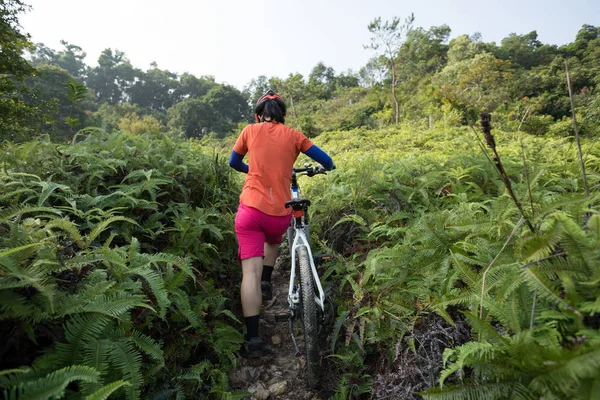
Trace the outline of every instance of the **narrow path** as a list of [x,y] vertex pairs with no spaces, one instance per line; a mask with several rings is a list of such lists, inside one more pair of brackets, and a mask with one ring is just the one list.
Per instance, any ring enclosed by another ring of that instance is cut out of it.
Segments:
[[[287,322],[276,323],[273,316],[277,312],[284,312],[288,309],[287,294],[289,282],[289,256],[280,256],[277,261],[272,277],[273,289],[273,299],[265,301],[261,310],[260,331],[264,345],[265,355],[259,359],[250,359],[240,358],[239,366],[229,373],[232,389],[239,390],[246,390],[254,394],[247,399],[263,400],[269,399],[312,400],[321,399],[317,391],[308,389],[305,379],[305,359],[303,355],[297,356],[290,334]],[[299,347],[302,353],[304,345],[304,339],[298,325],[294,333]]]

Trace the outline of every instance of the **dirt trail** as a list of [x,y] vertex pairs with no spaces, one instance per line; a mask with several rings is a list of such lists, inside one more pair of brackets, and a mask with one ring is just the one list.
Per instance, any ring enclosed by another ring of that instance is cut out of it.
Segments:
[[[256,400],[273,399],[312,400],[327,398],[319,395],[319,391],[308,389],[306,382],[305,359],[304,355],[297,356],[290,334],[288,322],[275,322],[274,313],[288,311],[287,294],[289,282],[289,257],[281,256],[277,261],[272,277],[273,289],[273,299],[264,301],[260,316],[260,333],[264,343],[265,355],[259,359],[250,359],[240,358],[239,367],[229,373],[232,389],[249,391],[254,395],[247,398]],[[304,347],[304,339],[300,328],[301,322],[297,322],[294,333],[301,353]]]

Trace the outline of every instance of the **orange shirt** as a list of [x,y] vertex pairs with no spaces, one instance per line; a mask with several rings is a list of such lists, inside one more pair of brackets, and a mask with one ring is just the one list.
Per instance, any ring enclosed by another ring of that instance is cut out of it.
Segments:
[[240,197],[240,202],[247,206],[255,208],[269,215],[276,216],[288,215],[291,211],[285,208],[285,202],[291,199],[290,189],[292,170],[299,153],[307,151],[313,144],[304,134],[285,125],[277,122],[265,122],[249,125],[242,131],[233,148],[235,152],[241,155],[249,154],[248,166],[249,170],[244,183]]

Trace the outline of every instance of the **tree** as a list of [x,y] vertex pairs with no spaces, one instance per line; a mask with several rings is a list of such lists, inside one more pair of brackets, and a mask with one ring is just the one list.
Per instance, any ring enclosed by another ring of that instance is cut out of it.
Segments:
[[399,124],[399,104],[396,92],[396,87],[398,83],[398,62],[397,57],[401,47],[412,29],[412,25],[414,21],[414,14],[411,14],[405,21],[403,25],[400,25],[400,19],[395,17],[390,21],[382,23],[380,17],[372,21],[367,27],[372,34],[371,43],[364,47],[377,51],[382,49],[378,56],[382,58],[387,65],[391,78],[390,86],[395,109],[395,123]]
[[176,134],[184,134],[188,137],[201,138],[207,133],[212,131],[223,134],[227,128],[223,126],[223,121],[212,106],[203,99],[195,98],[188,98],[176,104],[168,110],[168,128]]
[[76,77],[84,77],[87,71],[87,67],[84,61],[86,54],[81,47],[69,43],[61,39],[60,43],[64,46],[64,50],[58,53],[58,57],[57,64],[69,72]]
[[30,57],[32,65],[36,67],[43,65],[53,65],[58,66],[66,70],[75,77],[84,78],[86,77],[88,68],[84,61],[86,54],[81,47],[69,43],[61,39],[61,45],[65,48],[62,50],[57,52],[41,43],[36,44],[34,49],[30,52]]
[[232,129],[239,122],[247,121],[250,116],[247,97],[235,88],[229,85],[217,85],[212,88],[203,98],[204,101],[212,106],[217,114],[223,119],[232,125]]
[[146,133],[151,133],[158,134],[163,128],[159,121],[155,118],[149,115],[146,115],[140,118],[137,113],[133,112],[125,115],[118,123],[118,128],[121,130],[133,135],[140,135]]
[[85,111],[89,103],[86,103],[88,96],[87,88],[78,80],[66,70],[58,66],[46,64],[38,66],[36,76],[27,78],[25,82],[29,89],[36,94],[31,103],[32,105],[41,106],[44,104],[52,104],[52,121],[48,120],[43,128],[43,133],[47,133],[56,139],[68,138],[75,128],[85,122],[86,115]]
[[33,49],[29,35],[21,32],[18,20],[18,15],[30,9],[21,0],[2,0],[0,4],[0,138],[14,138],[29,127],[24,122],[27,117],[34,116],[39,110],[27,103],[27,98],[30,94],[23,84],[24,78],[34,75],[35,70],[23,56],[24,51]]
[[544,46],[537,38],[537,33],[535,30],[523,35],[519,35],[512,33],[501,41],[501,45],[497,50],[497,57],[502,59],[509,60],[518,65],[526,69],[530,69],[535,66],[545,64],[551,60],[556,53],[556,47]]
[[254,106],[263,95],[271,88],[269,79],[266,76],[262,75],[257,78],[251,80],[249,84],[246,85],[243,92],[249,100],[250,104],[254,109]]
[[438,27],[435,26],[426,31],[422,28],[416,28],[407,33],[406,39],[399,52],[399,60],[401,61],[402,73],[421,76],[438,72],[445,66],[447,57],[448,47],[447,43],[451,30],[446,24]]
[[150,110],[164,112],[180,99],[173,95],[180,85],[177,74],[157,68],[156,65],[152,68],[145,72],[138,69],[134,70],[135,82],[127,91],[130,102],[137,104]]
[[447,60],[448,64],[453,64],[473,58],[484,51],[478,36],[472,37],[464,34],[456,38],[455,38],[450,41],[447,55]]
[[134,84],[134,70],[128,59],[125,57],[125,53],[119,50],[105,49],[99,57],[97,67],[91,69],[87,81],[88,87],[94,90],[98,101],[103,102],[105,101],[111,104],[116,104],[127,99],[130,87]]
[[183,73],[179,79],[179,83],[172,93],[176,103],[177,102],[189,97],[201,97],[207,94],[210,89],[217,85],[213,76],[205,76],[197,77],[188,73]]
[[307,87],[308,91],[311,93],[311,97],[324,100],[330,99],[336,87],[336,81],[335,72],[332,67],[327,67],[324,63],[320,62],[310,71]]
[[512,80],[513,74],[510,70],[510,61],[500,60],[489,53],[481,53],[472,58],[447,65],[442,72],[435,77],[435,81],[439,88],[439,94],[443,99],[461,112],[475,109],[477,111],[492,111],[502,104],[510,101],[510,95],[507,84]]

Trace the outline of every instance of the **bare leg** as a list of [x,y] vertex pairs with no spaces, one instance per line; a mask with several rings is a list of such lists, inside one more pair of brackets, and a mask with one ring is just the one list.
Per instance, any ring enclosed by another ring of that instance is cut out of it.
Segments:
[[263,262],[264,265],[274,266],[278,255],[279,244],[270,244],[265,242],[264,247],[264,254],[265,254]]
[[242,265],[243,275],[241,287],[241,299],[244,317],[259,315],[262,302],[261,289],[260,285],[263,265],[263,257],[254,257],[242,260]]

